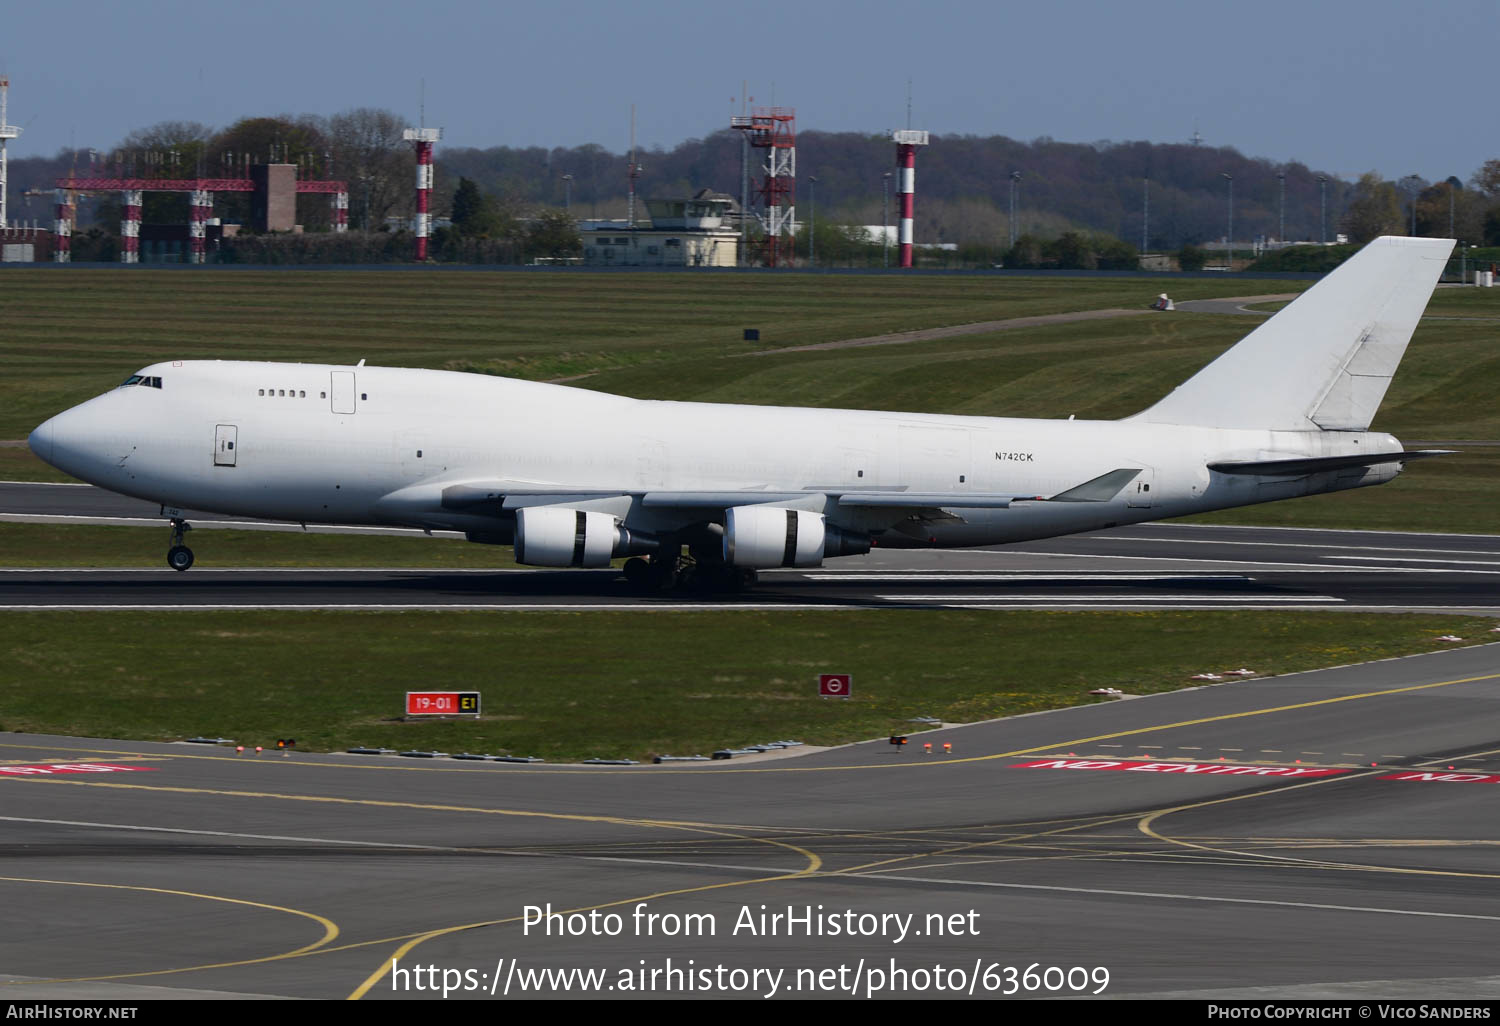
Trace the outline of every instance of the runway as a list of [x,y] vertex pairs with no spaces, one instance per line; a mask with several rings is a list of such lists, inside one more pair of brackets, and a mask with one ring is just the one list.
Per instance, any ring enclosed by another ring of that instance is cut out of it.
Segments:
[[[0,944],[5,998],[206,996],[381,997],[488,996],[572,995],[906,996],[1089,994],[1427,998],[1500,996],[1491,950],[1500,914],[1493,783],[1500,782],[1500,646],[1492,645],[1001,720],[916,735],[904,750],[876,741],[778,761],[601,768],[498,765],[351,755],[237,756],[229,749],[0,734],[0,896],[8,913]],[[568,917],[526,926],[526,906],[548,906]]]
[[[643,596],[631,590],[617,571],[543,570],[284,570],[196,568],[184,574],[169,570],[0,570],[0,609],[178,608],[623,610],[965,607],[969,608],[1326,608],[1360,610],[1500,613],[1500,536],[1227,527],[1158,523],[1033,542],[971,550],[875,550],[866,556],[832,561],[818,569],[762,572],[759,586],[746,595],[714,596],[681,591]],[[0,483],[0,521],[131,524],[156,528],[162,537],[141,536],[142,545],[165,547],[165,523],[154,506],[87,486]],[[299,531],[301,526],[237,520],[205,514],[190,517],[201,529],[230,526]],[[419,535],[393,529],[330,529]]]

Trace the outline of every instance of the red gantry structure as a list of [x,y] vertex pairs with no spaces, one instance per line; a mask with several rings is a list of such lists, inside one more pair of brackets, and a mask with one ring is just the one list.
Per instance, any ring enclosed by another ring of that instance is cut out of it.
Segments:
[[905,129],[893,131],[892,137],[897,146],[897,162],[900,169],[899,180],[900,225],[899,234],[899,266],[903,268],[913,267],[914,219],[914,182],[916,149],[928,145],[929,135],[927,131]]
[[434,184],[433,161],[433,149],[435,142],[441,139],[441,128],[422,128],[405,130],[403,138],[414,143],[416,151],[416,205],[413,226],[416,242],[415,259],[424,262],[428,257],[428,240],[431,222],[429,200]]
[[768,267],[789,266],[793,263],[793,238],[796,232],[795,207],[796,152],[795,147],[795,110],[787,107],[755,107],[750,115],[731,115],[731,128],[746,131],[752,147],[765,150],[764,178],[754,191],[764,211],[757,216],[766,234],[766,263]]
[[[70,262],[70,237],[76,212],[72,197],[77,191],[119,192],[122,211],[120,262],[139,263],[139,238],[143,192],[185,192],[190,193],[189,262],[199,264],[205,262],[207,224],[212,215],[213,194],[224,192],[256,193],[257,206],[269,211],[277,204],[259,195],[267,192],[271,181],[278,176],[258,172],[261,167],[271,170],[287,169],[286,176],[296,173],[294,165],[261,165],[254,168],[260,178],[195,178],[181,179],[118,177],[66,177],[57,180],[54,262]],[[330,198],[333,231],[347,231],[348,186],[346,182],[333,180],[296,180],[292,185],[293,194],[327,194]],[[258,226],[263,230],[291,230],[292,224],[277,222]],[[285,207],[294,216],[294,207]]]

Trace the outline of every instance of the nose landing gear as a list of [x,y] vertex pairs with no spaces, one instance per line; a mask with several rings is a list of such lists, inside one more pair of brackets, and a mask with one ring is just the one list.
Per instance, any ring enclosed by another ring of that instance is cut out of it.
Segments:
[[191,525],[181,518],[172,518],[170,522],[172,529],[172,543],[167,554],[167,563],[173,569],[179,571],[186,571],[194,564],[194,555],[191,549],[184,544],[184,536],[186,531],[191,530]]

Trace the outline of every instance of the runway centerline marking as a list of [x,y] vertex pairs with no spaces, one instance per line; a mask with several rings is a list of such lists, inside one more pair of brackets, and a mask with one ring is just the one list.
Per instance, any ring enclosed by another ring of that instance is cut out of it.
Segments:
[[905,876],[887,876],[885,872],[847,874],[868,879],[888,879],[894,882],[913,882],[1035,891],[1089,894],[1112,896],[1299,908],[1326,911],[1338,911],[1500,922],[1500,916],[1363,906],[1353,906],[1207,895],[1182,894],[1166,892],[1153,892],[984,881],[975,881]]
[[[1104,542],[1128,541],[1161,544],[1186,544],[1248,546],[1282,548],[1307,548],[1328,550],[1331,546],[1326,543],[1312,543],[1249,541],[1226,539],[1146,538],[1134,536],[1106,536],[1094,535],[1088,539]],[[1342,548],[1358,551],[1381,552],[1416,552],[1463,555],[1484,555],[1495,554],[1483,549],[1467,549],[1461,550],[1420,548],[1389,546],[1342,546]]]
[[1330,554],[1327,558],[1332,559],[1369,562],[1384,559],[1398,562],[1427,563],[1461,565],[1471,565],[1500,566],[1500,561],[1492,560],[1446,560],[1442,559],[1395,557],[1373,557]]

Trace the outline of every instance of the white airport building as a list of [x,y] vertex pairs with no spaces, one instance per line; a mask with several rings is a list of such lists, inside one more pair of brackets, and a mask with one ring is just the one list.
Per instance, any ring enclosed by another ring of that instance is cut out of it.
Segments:
[[624,221],[612,222],[584,221],[580,226],[584,264],[591,266],[641,266],[732,267],[736,265],[737,248],[740,238],[738,227],[727,227],[738,205],[732,197],[705,189],[688,199],[660,199],[646,201],[652,220],[649,227],[636,226]]

